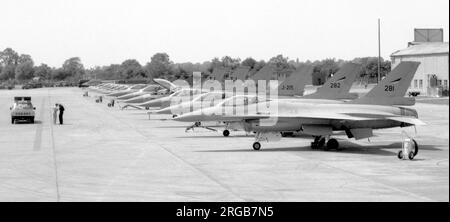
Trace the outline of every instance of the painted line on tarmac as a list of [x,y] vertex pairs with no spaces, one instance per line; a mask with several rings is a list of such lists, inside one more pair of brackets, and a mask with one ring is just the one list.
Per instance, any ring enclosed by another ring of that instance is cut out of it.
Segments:
[[[192,163],[191,163],[165,146],[161,143],[157,141],[152,141],[147,133],[143,132],[135,126],[123,120],[116,115],[110,112],[104,112],[108,115],[112,117],[117,121],[125,125],[129,126],[129,128],[134,130],[138,134],[147,140],[153,143],[158,145],[161,149],[165,151],[177,160],[189,167],[195,172],[197,172],[223,189],[233,196],[240,200],[249,202],[254,200],[242,197],[242,195],[236,192],[229,186],[218,179],[213,175],[205,170],[204,170]],[[143,148],[135,161],[133,161],[129,167],[125,168],[124,173],[126,174],[129,168],[135,164],[147,153],[147,149]],[[119,177],[114,178],[108,185],[107,189],[113,185]],[[90,105],[98,109],[102,109],[98,106],[95,106],[95,104]],[[97,201],[103,201],[104,197],[100,197]],[[102,193],[105,193],[110,190],[107,190]]]
[[[52,150],[54,167],[55,181],[56,197],[56,201],[59,202],[60,202],[60,193],[59,186],[58,169],[56,157],[56,151],[53,128],[53,123],[50,123],[51,141]],[[48,107],[51,107],[51,102],[49,90],[47,91],[48,95]]]
[[41,150],[42,140],[43,122],[44,118],[44,109],[46,100],[45,96],[42,100],[40,108],[40,115],[41,121],[37,124],[33,147],[33,151],[39,151]]

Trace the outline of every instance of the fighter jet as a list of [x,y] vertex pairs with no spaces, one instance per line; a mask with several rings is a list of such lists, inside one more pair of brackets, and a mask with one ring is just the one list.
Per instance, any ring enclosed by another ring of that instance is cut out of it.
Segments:
[[117,97],[131,93],[132,93],[136,92],[146,87],[148,85],[146,84],[135,84],[137,85],[132,85],[127,88],[128,89],[118,91],[116,92],[112,92],[108,94],[106,94],[106,96],[113,97]]
[[[151,84],[153,85],[148,85],[145,87],[135,92],[130,93],[120,96],[119,95],[116,99],[119,101],[124,101],[132,99],[137,97],[140,96],[148,94],[155,94],[159,92],[163,89],[164,92],[168,91],[167,90],[162,88],[160,85]],[[142,102],[144,102],[143,100]],[[161,92],[162,94],[162,91]]]
[[[172,103],[171,106],[161,108],[163,109],[148,112],[151,114],[172,114],[175,118],[175,116],[194,111],[203,108],[208,108],[216,105],[221,102],[225,99],[233,96],[240,95],[245,95],[246,92],[237,90],[236,91],[226,90],[219,90],[221,91],[204,92],[196,96],[191,100],[180,103]],[[290,98],[296,95],[302,95],[304,90],[304,76],[310,75],[313,70],[312,66],[306,66],[298,70],[276,87],[280,96],[284,98]]]
[[[228,106],[222,105],[196,111],[176,117],[174,120],[188,122],[217,121],[226,123],[228,127],[236,125],[242,128],[247,132],[255,132],[254,150],[259,150],[261,146],[260,141],[279,140],[282,132],[300,132],[314,136],[314,142],[310,144],[312,148],[323,147],[326,143],[325,149],[339,149],[339,144],[337,140],[331,137],[335,131],[344,131],[349,138],[362,139],[372,137],[374,129],[380,129],[420,125],[425,124],[418,119],[418,114],[414,109],[392,106],[392,102],[398,102],[398,95],[404,95],[416,70],[420,63],[414,62],[404,62],[399,65],[399,70],[395,70],[363,97],[350,102],[328,103],[312,103],[302,99],[292,99],[264,101],[245,106],[240,112],[236,112],[238,106],[232,106],[232,109],[226,109]],[[275,110],[268,110],[267,107],[276,107]]]
[[143,94],[135,97],[130,98],[122,102],[125,104],[122,108],[123,109],[131,107],[138,109],[148,109],[152,107],[159,107],[164,104],[165,105],[170,104],[170,101],[178,97],[186,97],[189,95],[196,95],[201,91],[196,89],[186,88],[174,84],[167,80],[163,79],[153,79],[153,81],[163,88],[155,92],[147,92],[143,90],[140,94]]
[[[305,102],[316,103],[338,103],[341,101],[334,101],[337,99],[352,98],[357,95],[349,94],[349,91],[361,67],[360,65],[352,63],[347,63],[331,78],[320,88],[315,93],[302,97],[307,77],[311,76],[313,70],[313,66],[303,66],[295,72],[278,86],[274,88],[278,89],[278,95],[277,99],[289,99],[296,98],[301,99],[305,98]],[[172,107],[168,107],[151,113],[166,114],[170,114],[171,110],[174,117],[186,112],[186,110],[194,111],[198,109],[207,108],[210,103],[206,101],[206,104],[194,106],[197,104],[195,103],[187,103],[189,102]],[[236,123],[231,126],[226,125],[227,129],[223,130],[223,135],[226,136],[230,135],[229,129],[238,130],[244,129],[241,127],[235,127]],[[190,129],[197,127],[206,128],[196,121]],[[283,136],[291,135],[291,132],[283,132]],[[260,78],[264,78],[264,72],[258,74]],[[229,93],[224,99],[231,97]],[[238,94],[242,96],[247,94]],[[193,107],[197,107],[197,109],[193,109]],[[183,110],[185,112],[179,112]]]
[[[189,101],[195,96],[202,93],[200,89],[184,88],[183,88],[167,96],[152,99],[146,102],[135,104],[129,104],[129,103],[122,107],[122,109],[126,108],[131,107],[138,109],[144,109],[149,110],[147,109],[154,108],[167,107],[174,103],[172,102],[175,101]],[[151,95],[146,95],[144,96],[149,96],[145,98],[152,98]]]
[[184,113],[188,113],[199,109],[212,107],[223,101],[225,99],[233,96],[234,94],[230,92],[210,92],[208,93],[204,93],[196,96],[190,101],[183,102],[166,107],[159,110],[151,111],[150,110],[149,114],[171,114],[175,119],[175,117]]

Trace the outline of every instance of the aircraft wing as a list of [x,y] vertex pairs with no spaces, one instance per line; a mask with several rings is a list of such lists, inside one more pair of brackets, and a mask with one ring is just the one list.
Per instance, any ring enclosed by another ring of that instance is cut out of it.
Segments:
[[242,116],[235,115],[227,117],[225,118],[232,120],[252,120],[267,119],[271,118],[286,119],[316,119],[337,120],[346,120],[355,121],[370,120],[374,120],[377,118],[365,117],[352,116],[345,114],[333,114],[323,115],[319,113],[313,114],[315,113],[309,113],[307,114],[303,114],[299,115],[295,114],[291,115],[287,114],[288,115],[271,115],[267,114],[255,115],[240,115]]
[[328,120],[356,121],[379,120],[387,119],[411,124],[416,125],[427,125],[422,121],[415,118],[404,116],[384,116],[380,115],[366,116],[362,116],[346,114],[331,114],[311,113],[306,114],[296,115],[263,115],[265,114],[259,115],[246,115],[238,116],[234,115],[228,117],[230,121],[245,120],[249,121],[250,120],[256,120],[273,118],[284,119],[312,119],[319,120],[317,119]]

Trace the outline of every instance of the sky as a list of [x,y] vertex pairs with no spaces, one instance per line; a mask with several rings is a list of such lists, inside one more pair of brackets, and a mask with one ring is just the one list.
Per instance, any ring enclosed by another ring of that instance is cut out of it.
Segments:
[[127,59],[136,59],[143,65],[150,61],[152,55],[159,52],[167,52],[173,62],[202,62],[227,55],[243,59],[250,57],[267,60],[279,54],[302,61],[332,58],[349,60],[357,57],[378,56],[377,18],[381,18],[381,56],[388,59],[390,54],[407,46],[407,42],[412,41],[414,28],[444,28],[444,40],[448,42],[449,22],[449,0],[244,0],[115,0],[0,0],[1,9],[0,30],[0,50],[10,47],[18,52],[31,55],[36,64],[45,63],[53,67],[59,67],[69,57],[80,57],[86,68],[119,63]]

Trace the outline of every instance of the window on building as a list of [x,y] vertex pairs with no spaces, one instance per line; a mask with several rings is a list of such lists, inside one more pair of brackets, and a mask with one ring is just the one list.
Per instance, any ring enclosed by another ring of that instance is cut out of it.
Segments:
[[444,80],[444,88],[447,88],[448,87],[448,83],[447,80]]
[[414,88],[417,88],[418,87],[418,83],[416,78],[414,81]]
[[423,80],[419,80],[419,88],[422,89],[423,87]]
[[438,86],[442,86],[442,80],[438,80],[437,84]]

